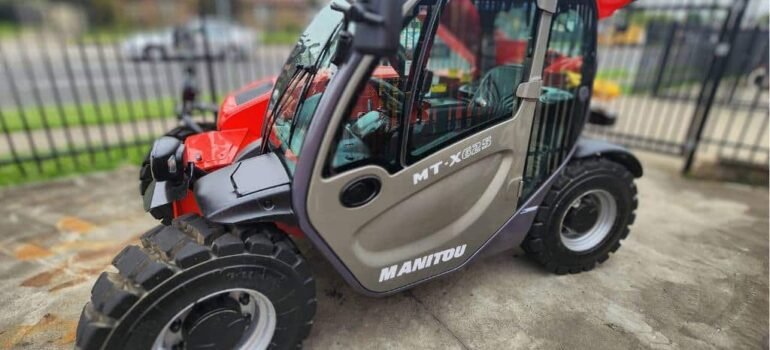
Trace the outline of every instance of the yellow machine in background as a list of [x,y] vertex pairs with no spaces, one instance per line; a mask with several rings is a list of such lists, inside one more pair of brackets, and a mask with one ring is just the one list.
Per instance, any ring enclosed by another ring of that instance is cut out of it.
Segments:
[[598,35],[598,43],[603,46],[624,45],[639,45],[644,43],[646,31],[642,26],[632,24],[623,30],[614,27]]
[[[603,100],[610,100],[619,97],[621,94],[621,86],[616,82],[611,80],[596,78],[593,87],[593,94],[595,98]],[[567,86],[572,87],[579,86],[581,81],[581,73],[566,71]]]

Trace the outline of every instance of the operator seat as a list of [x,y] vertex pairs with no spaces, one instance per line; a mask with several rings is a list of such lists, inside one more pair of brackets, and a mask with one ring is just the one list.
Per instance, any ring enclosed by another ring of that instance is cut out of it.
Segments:
[[472,110],[481,112],[485,117],[481,122],[503,118],[511,116],[515,109],[518,101],[516,94],[517,89],[522,80],[524,69],[522,65],[516,64],[502,65],[492,68],[484,75],[480,81],[479,86],[471,101],[471,106]]

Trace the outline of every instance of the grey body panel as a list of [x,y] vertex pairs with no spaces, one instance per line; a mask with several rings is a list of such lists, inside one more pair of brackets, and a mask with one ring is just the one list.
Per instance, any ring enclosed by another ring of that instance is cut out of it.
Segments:
[[573,158],[605,157],[623,165],[637,178],[643,176],[643,168],[641,163],[636,156],[624,147],[609,142],[581,137],[576,144],[576,149]]
[[175,201],[183,199],[187,195],[187,191],[189,187],[189,179],[178,184],[173,184],[166,181],[157,181],[153,180],[148,186],[143,197],[143,204],[145,211],[150,213],[155,219],[163,220],[167,213],[166,205],[170,205]]
[[183,198],[186,194],[186,187],[182,186],[171,186],[168,182],[164,181],[159,182],[153,180],[148,187],[144,194],[143,203],[145,211],[149,211]]
[[261,146],[262,140],[261,138],[252,142],[237,153],[234,159],[235,162],[241,161],[245,159],[251,158],[257,156],[261,154]]
[[553,183],[575,153],[575,149],[573,148],[566,160],[555,173],[550,176],[546,182],[542,185],[519,207],[515,213],[492,237],[481,249],[479,256],[491,256],[503,252],[512,250],[517,254],[523,253],[521,246],[535,220],[539,207],[545,198]]
[[235,163],[204,176],[195,183],[194,190],[195,197],[204,216],[211,221],[224,224],[249,223],[264,221],[293,221],[293,212],[291,206],[291,196],[290,179],[281,162],[273,152]]
[[[346,102],[354,99],[359,86],[348,83],[365,81],[374,57],[355,55],[341,68],[320,104],[306,137],[302,156],[315,162],[298,162],[293,183],[293,203],[301,228],[324,254],[354,287],[371,295],[390,294],[456,269],[468,262],[510,219],[517,208],[531,127],[539,95],[531,92],[539,88],[552,15],[544,12],[541,16],[530,77],[516,92],[523,99],[512,118],[467,137],[393,174],[378,166],[365,166],[325,179],[322,172],[335,132],[346,111]],[[355,180],[371,176],[378,178],[382,183],[382,192],[373,200],[360,208],[347,208],[334,201],[345,186]],[[390,279],[382,280],[380,274],[384,268],[462,246],[464,253],[453,259]],[[482,145],[482,149],[450,167],[450,160],[474,145]],[[426,170],[431,172],[427,178],[415,179]]]

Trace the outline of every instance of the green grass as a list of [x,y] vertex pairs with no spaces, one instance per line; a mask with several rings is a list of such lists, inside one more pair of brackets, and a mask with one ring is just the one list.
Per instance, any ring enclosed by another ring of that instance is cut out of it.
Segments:
[[263,42],[267,45],[292,45],[296,43],[301,33],[300,31],[287,30],[278,31],[268,32],[264,34],[264,38]]
[[114,106],[110,103],[101,103],[97,104],[89,103],[82,104],[80,110],[76,104],[62,104],[61,112],[54,104],[42,107],[27,107],[20,110],[4,110],[0,112],[2,117],[5,121],[6,126],[10,132],[21,131],[26,129],[33,130],[40,129],[46,126],[53,128],[68,126],[82,126],[117,123],[123,123],[138,120],[149,120],[165,118],[170,118],[174,116],[173,108],[174,98],[161,98],[144,102],[138,101],[126,101],[116,102]]
[[600,69],[597,74],[596,79],[613,80],[625,80],[629,78],[631,74],[627,70],[623,69],[610,69],[602,70]]
[[0,21],[0,38],[6,38],[15,36],[18,30],[19,30],[19,26],[10,22]]
[[36,161],[25,161],[18,164],[9,164],[0,166],[0,187],[11,186],[48,180],[93,172],[112,170],[127,164],[140,165],[149,147],[149,140],[146,145],[129,146],[125,148],[117,148],[105,150],[95,150],[94,154],[83,153],[75,155],[61,155],[58,161],[52,159],[42,160],[39,167]]
[[82,42],[86,44],[94,44],[111,45],[119,42],[126,38],[129,35],[130,31],[123,29],[100,29],[98,30],[93,30],[85,33],[78,39]]

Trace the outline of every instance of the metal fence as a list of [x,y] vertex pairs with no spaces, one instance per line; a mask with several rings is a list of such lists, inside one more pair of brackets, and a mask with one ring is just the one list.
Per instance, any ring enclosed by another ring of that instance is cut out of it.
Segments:
[[608,33],[600,42],[599,57],[599,84],[618,84],[620,95],[609,101],[595,101],[618,114],[618,124],[612,127],[589,127],[588,134],[634,147],[683,157],[683,171],[690,171],[695,160],[745,165],[768,169],[768,25],[766,16],[757,16],[762,1],[706,2],[683,1],[650,5],[638,2],[619,16],[624,31]]
[[[595,103],[619,114],[618,123],[612,127],[588,127],[587,134],[630,146],[682,157],[685,170],[689,170],[693,160],[741,162],[767,168],[768,162],[768,40],[767,20],[756,19],[755,10],[762,0],[723,2],[659,1],[650,6],[643,0],[604,24],[600,34],[599,69]],[[33,177],[42,174],[57,174],[99,168],[120,159],[142,159],[151,141],[176,125],[175,115],[185,75],[185,60],[153,47],[131,47],[132,35],[113,41],[104,34],[72,38],[57,29],[31,29],[21,27],[0,37],[0,177],[10,173]],[[216,104],[224,93],[256,79],[276,73],[290,49],[288,45],[255,40],[246,47],[237,48],[210,45],[194,64],[202,99]],[[240,11],[268,18],[258,9]],[[220,38],[207,36],[206,41],[220,43]]]
[[[261,39],[259,30],[216,18],[212,15],[193,12],[173,23],[158,23],[154,29],[143,30],[115,39],[109,31],[103,30],[76,36],[45,26],[30,27],[18,25],[0,34],[0,164],[0,184],[5,176],[44,176],[100,168],[125,160],[137,161],[143,157],[152,140],[175,126],[185,80],[195,81],[200,89],[200,99],[215,106],[225,93],[260,78],[276,74],[290,50],[289,44]],[[179,47],[179,33],[188,33],[192,47]],[[211,120],[214,113],[199,113],[198,118]],[[236,32],[246,39],[235,39]],[[200,9],[208,10],[202,1]],[[190,76],[188,68],[193,68],[194,74]]]

